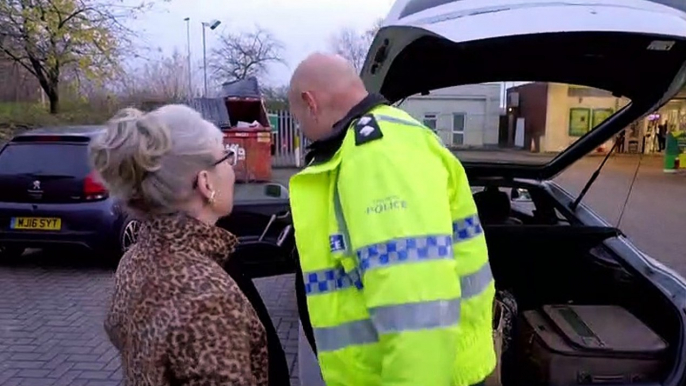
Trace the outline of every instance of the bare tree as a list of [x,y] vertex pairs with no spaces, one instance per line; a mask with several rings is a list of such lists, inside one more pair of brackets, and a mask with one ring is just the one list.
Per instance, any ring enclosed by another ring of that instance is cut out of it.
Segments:
[[363,65],[369,49],[374,37],[381,26],[382,19],[378,19],[373,26],[361,33],[351,28],[343,28],[331,36],[329,42],[331,50],[350,61],[359,73],[362,69]]
[[340,30],[335,34],[331,36],[330,41],[331,50],[350,61],[356,70],[360,72],[364,62],[369,46],[365,35],[359,33],[353,29],[347,27]]
[[258,77],[267,73],[269,65],[277,63],[285,63],[282,54],[285,46],[267,30],[257,26],[254,31],[234,33],[228,32],[221,35],[219,41],[218,46],[211,51],[209,59],[208,68],[219,82],[227,82],[244,79],[250,76]]
[[369,29],[365,31],[366,34],[370,36],[370,40],[374,40],[373,39],[376,34],[381,28],[383,24],[384,20],[383,18],[377,18]]
[[40,98],[41,89],[34,77],[18,64],[0,53],[0,82],[3,86],[0,89],[0,102],[35,102]]
[[0,0],[0,51],[27,70],[38,82],[50,101],[50,113],[58,113],[60,107],[59,84],[65,72],[78,70],[79,74],[90,79],[104,80],[112,77],[119,69],[120,59],[131,45],[133,33],[123,22],[148,9],[152,3],[144,2],[131,7],[121,0]]
[[188,87],[188,57],[175,50],[170,56],[162,57],[157,60],[147,62],[142,68],[130,69],[122,80],[123,91],[130,96],[134,95],[162,100],[169,102],[180,102],[188,99],[190,95]]
[[266,106],[270,110],[283,110],[288,108],[288,86],[264,86],[261,91],[265,101]]

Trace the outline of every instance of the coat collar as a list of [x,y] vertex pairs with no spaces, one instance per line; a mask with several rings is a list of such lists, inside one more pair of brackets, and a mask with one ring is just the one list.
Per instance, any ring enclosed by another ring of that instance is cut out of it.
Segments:
[[332,133],[329,136],[314,142],[308,146],[308,152],[305,157],[306,164],[315,164],[325,162],[331,158],[339,149],[346,135],[348,127],[356,120],[374,108],[380,105],[387,105],[388,101],[382,96],[378,94],[369,94],[349,111],[343,118],[333,125]]
[[178,213],[174,214],[153,216],[144,221],[140,229],[138,241],[142,246],[148,243],[162,243],[169,249],[174,249],[170,252],[181,252],[190,251],[204,255],[221,265],[226,262],[238,243],[238,238],[230,232],[217,226],[207,224],[188,215]]

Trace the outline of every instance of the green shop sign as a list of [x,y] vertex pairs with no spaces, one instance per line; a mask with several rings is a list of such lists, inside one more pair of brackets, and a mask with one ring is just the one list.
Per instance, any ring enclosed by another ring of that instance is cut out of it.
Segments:
[[278,133],[279,131],[279,118],[278,114],[268,114],[269,123],[271,128],[272,133]]
[[591,128],[595,128],[597,127],[604,121],[608,118],[613,115],[614,111],[613,109],[607,108],[600,108],[598,109],[594,109],[593,111]]
[[589,129],[591,114],[590,109],[586,108],[571,108],[569,114],[569,128],[568,132],[570,136],[580,137],[587,133]]
[[667,134],[666,138],[664,158],[664,172],[674,172],[680,169],[686,168],[686,131],[674,131]]

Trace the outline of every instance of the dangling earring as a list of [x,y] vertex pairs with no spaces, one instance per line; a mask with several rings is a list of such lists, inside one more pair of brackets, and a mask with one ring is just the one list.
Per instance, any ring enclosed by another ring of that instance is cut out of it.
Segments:
[[216,192],[213,190],[211,193],[209,198],[208,199],[208,204],[213,205],[215,201],[215,196]]

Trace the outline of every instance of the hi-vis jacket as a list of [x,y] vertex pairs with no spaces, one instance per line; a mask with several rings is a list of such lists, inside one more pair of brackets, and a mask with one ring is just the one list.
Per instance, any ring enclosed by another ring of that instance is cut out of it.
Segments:
[[352,110],[341,124],[338,144],[314,156],[309,166],[290,179],[291,206],[310,319],[323,378],[328,386],[417,385],[438,386],[468,386],[482,381],[494,370],[496,361],[492,337],[492,307],[495,290],[488,259],[487,248],[468,181],[462,166],[435,134],[402,111],[378,102],[372,95]]

